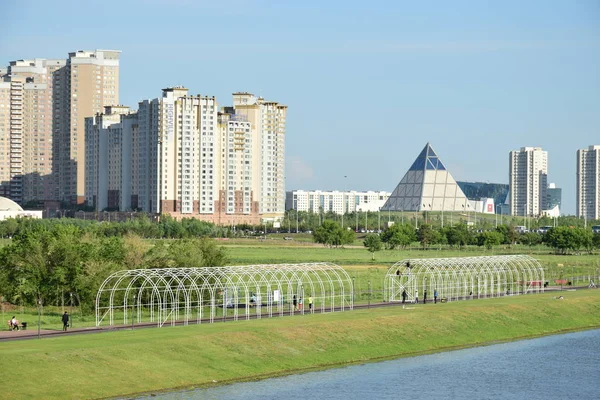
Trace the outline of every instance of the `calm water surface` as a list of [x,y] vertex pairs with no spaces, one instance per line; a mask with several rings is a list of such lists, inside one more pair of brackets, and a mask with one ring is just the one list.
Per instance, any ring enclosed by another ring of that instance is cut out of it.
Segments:
[[237,399],[244,400],[267,399],[399,399],[422,400],[461,399],[600,399],[600,329],[509,343],[395,360],[308,373],[207,389],[200,389],[138,398],[167,400],[192,399]]

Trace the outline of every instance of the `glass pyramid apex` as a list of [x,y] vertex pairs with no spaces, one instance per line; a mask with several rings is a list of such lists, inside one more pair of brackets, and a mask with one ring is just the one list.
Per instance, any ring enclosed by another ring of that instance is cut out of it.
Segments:
[[409,169],[409,171],[441,170],[446,170],[444,165],[429,143],[428,142],[422,151]]

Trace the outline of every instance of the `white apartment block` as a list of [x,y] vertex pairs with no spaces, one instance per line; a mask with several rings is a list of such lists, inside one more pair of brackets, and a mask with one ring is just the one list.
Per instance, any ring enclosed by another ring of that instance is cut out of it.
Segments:
[[222,189],[220,196],[219,212],[229,215],[239,214],[244,215],[258,214],[258,202],[254,201],[252,188],[253,176],[256,172],[252,157],[253,142],[254,142],[252,125],[244,115],[236,115],[232,108],[225,108],[227,112],[219,113],[219,124],[221,143],[221,156],[220,165],[222,166],[220,179],[220,185]]
[[[164,89],[162,98],[140,102],[137,114],[127,114],[127,108],[107,107],[106,113],[86,120],[86,199],[99,210],[107,207],[124,211],[132,209],[155,213],[168,214],[177,218],[192,217],[219,224],[258,223],[267,218],[283,218],[283,203],[280,212],[273,212],[275,201],[261,208],[261,199],[271,199],[274,195],[262,195],[261,189],[277,194],[277,184],[283,157],[279,150],[283,145],[283,138],[273,139],[268,130],[264,129],[266,141],[262,141],[258,128],[262,119],[261,100],[257,99],[250,109],[253,119],[248,117],[248,113],[238,113],[237,107],[225,107],[221,113],[214,97],[188,95],[186,87]],[[260,143],[269,146],[269,140],[280,141],[278,149],[263,152]],[[107,164],[105,184],[94,176],[103,176],[103,163]],[[108,156],[96,155],[103,150],[104,145],[108,150]],[[269,116],[280,123],[285,119]],[[285,131],[285,124],[278,129]]]
[[511,151],[509,157],[509,179],[510,201],[510,214],[514,216],[539,216],[546,208],[547,194],[548,156],[547,152],[538,147],[523,147],[518,151]]
[[286,209],[317,213],[322,213],[333,212],[339,215],[356,211],[365,212],[365,211],[374,212],[379,211],[383,206],[392,193],[380,191],[371,191],[362,192],[356,191],[312,191],[296,190],[287,192],[286,199]]
[[600,219],[600,145],[592,145],[587,149],[581,149],[577,151],[577,189],[576,193],[577,207],[577,216],[590,220],[595,220]]
[[133,128],[137,123],[137,114],[129,115],[129,107],[121,106],[107,106],[104,113],[85,119],[85,155],[86,165],[85,184],[86,202],[100,212],[105,209],[114,210],[124,210],[131,209],[131,139]]

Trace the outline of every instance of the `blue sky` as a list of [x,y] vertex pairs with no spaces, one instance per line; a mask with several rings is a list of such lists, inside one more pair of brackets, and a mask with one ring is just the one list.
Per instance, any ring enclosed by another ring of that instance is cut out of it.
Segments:
[[575,213],[575,151],[600,142],[600,2],[596,0],[478,2],[474,1],[256,1],[234,0],[222,2],[200,0],[92,1],[8,1],[0,14],[0,62],[32,57],[59,58],[79,49],[121,49],[121,103],[134,107],[140,99],[159,97],[161,87],[184,85],[194,94],[215,95],[222,106],[230,104],[232,91],[248,91],[289,106],[286,146],[286,189],[346,189],[392,191],[428,140],[456,179],[508,183],[508,152],[523,146],[540,146],[549,152],[549,181],[563,188],[563,212]]

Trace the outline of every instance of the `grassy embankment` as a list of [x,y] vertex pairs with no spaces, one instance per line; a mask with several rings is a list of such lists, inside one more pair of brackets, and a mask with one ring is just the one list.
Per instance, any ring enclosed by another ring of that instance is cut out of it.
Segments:
[[96,398],[175,388],[210,385],[241,380],[255,379],[347,364],[419,354],[600,326],[600,289],[564,293],[565,300],[555,300],[553,294],[513,297],[422,306],[406,309],[394,307],[331,314],[299,316],[220,324],[114,332],[26,341],[0,343],[0,385],[13,390],[17,398]]
[[[342,266],[355,280],[355,300],[357,304],[367,303],[369,298],[369,281],[371,289],[370,296],[372,302],[381,302],[384,297],[382,292],[384,277],[389,267],[395,262],[408,258],[457,257],[506,254],[509,250],[513,254],[529,254],[531,249],[524,246],[514,246],[510,249],[496,248],[488,252],[478,247],[471,247],[460,250],[384,250],[376,253],[376,260],[372,262],[370,253],[363,247],[339,248],[329,248],[307,242],[311,235],[300,235],[302,240],[286,241],[281,238],[261,242],[256,239],[238,239],[218,242],[226,248],[230,265],[313,262],[331,262]],[[538,260],[546,271],[546,280],[553,284],[554,280],[561,278],[573,281],[575,285],[586,285],[589,281],[589,276],[596,277],[596,285],[600,280],[600,256],[587,254],[575,255],[559,255],[551,254],[549,249],[536,249],[536,253],[531,255]],[[15,314],[18,320],[28,322],[31,330],[36,328],[38,317],[36,308],[15,306],[4,308],[0,312],[3,323]],[[41,321],[43,329],[62,329],[61,316],[63,311],[63,307],[44,307]],[[81,315],[79,308],[65,307],[71,314],[74,327],[95,326],[95,315]],[[68,298],[64,304],[70,304]]]

